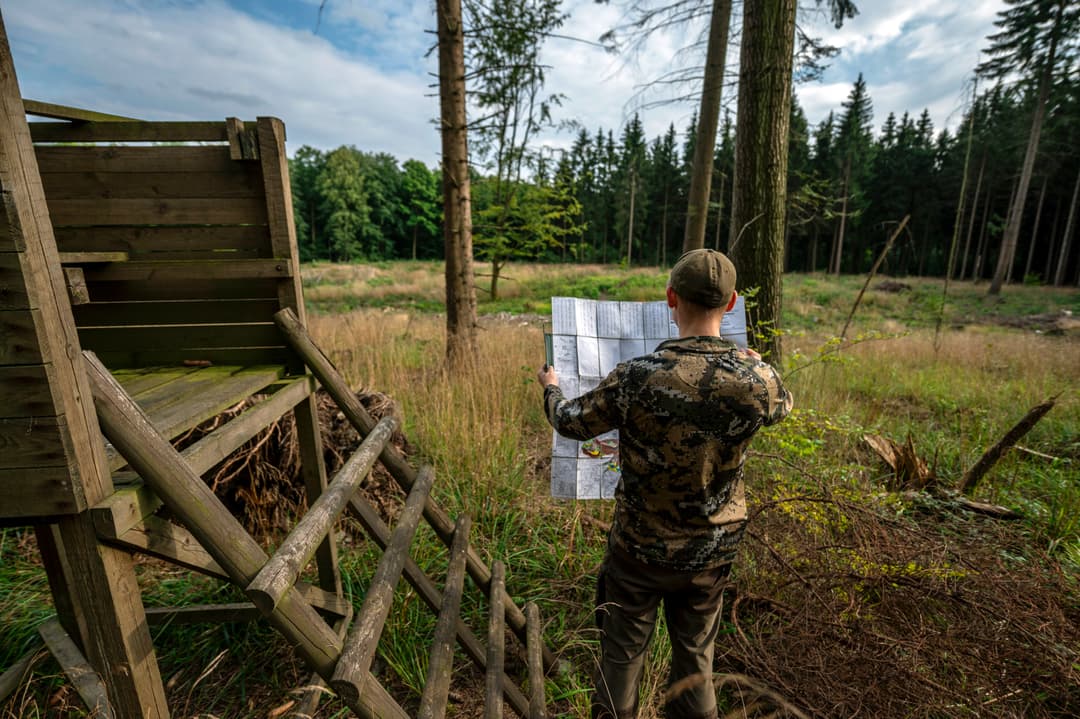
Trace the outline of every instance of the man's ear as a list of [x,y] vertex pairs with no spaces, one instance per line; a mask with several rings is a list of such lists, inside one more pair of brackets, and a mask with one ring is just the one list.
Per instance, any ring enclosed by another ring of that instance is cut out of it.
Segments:
[[731,298],[724,311],[727,312],[733,309],[736,303],[738,295],[737,291],[733,290]]
[[666,287],[667,307],[674,309],[677,305],[677,296],[675,292],[671,286]]

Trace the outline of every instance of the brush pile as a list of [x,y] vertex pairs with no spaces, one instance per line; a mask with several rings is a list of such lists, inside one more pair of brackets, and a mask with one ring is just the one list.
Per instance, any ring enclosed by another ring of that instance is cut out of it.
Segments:
[[[306,510],[307,504],[300,469],[300,453],[294,416],[287,413],[205,475],[207,482],[229,509],[255,537],[283,536]],[[361,443],[361,438],[330,397],[322,389],[316,394],[324,459],[328,481]],[[388,521],[397,515],[405,495],[380,462],[376,464],[370,475],[362,482],[359,491]],[[194,442],[264,398],[254,396],[201,425],[184,438],[181,447]],[[378,392],[359,392],[355,395],[375,420],[397,412],[397,406],[389,396]],[[405,454],[411,451],[400,429],[392,436],[391,443]]]

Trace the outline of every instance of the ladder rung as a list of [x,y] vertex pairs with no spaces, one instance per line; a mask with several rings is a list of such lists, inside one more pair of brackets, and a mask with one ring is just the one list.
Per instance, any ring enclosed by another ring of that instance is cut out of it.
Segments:
[[[384,550],[388,545],[390,530],[368,501],[357,495],[349,502],[355,516],[375,543]],[[417,592],[426,605],[433,611],[437,612],[442,604],[442,593],[413,559],[407,557],[404,569],[405,578]],[[459,619],[457,623],[457,632],[459,645],[478,669],[486,671],[486,651],[482,643],[465,623]],[[528,700],[517,685],[504,674],[503,685],[503,696],[518,716],[526,717],[528,712]]]
[[374,575],[357,618],[350,630],[331,680],[332,689],[348,702],[356,703],[363,691],[381,633],[392,602],[392,595],[408,556],[408,550],[416,531],[433,482],[434,471],[427,465],[421,471],[406,500],[404,508]]
[[444,719],[446,706],[452,669],[455,631],[460,612],[466,566],[466,553],[469,546],[468,535],[471,523],[469,515],[461,515],[455,525],[454,536],[450,551],[450,559],[442,605],[438,616],[425,685],[418,712],[418,719]]
[[527,656],[530,690],[530,696],[529,719],[546,719],[546,709],[544,691],[544,674],[541,647],[543,646],[542,641],[539,610],[534,602],[529,602],[525,608],[527,643]]
[[385,417],[375,427],[336,475],[327,488],[312,505],[246,589],[247,596],[266,614],[271,613],[289,588],[293,586],[300,574],[343,511],[362,480],[370,471],[396,427],[396,421],[391,417]]
[[487,664],[485,679],[485,719],[503,719],[503,686],[505,651],[505,565],[497,559],[493,564],[489,608],[490,614],[488,631]]

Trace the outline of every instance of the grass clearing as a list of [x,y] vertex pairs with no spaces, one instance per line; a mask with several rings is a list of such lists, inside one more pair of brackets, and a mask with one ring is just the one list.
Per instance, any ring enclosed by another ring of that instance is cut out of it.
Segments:
[[[868,292],[850,335],[864,337],[839,349],[829,341],[841,328],[862,280],[803,275],[785,278],[787,381],[798,407],[787,421],[760,433],[746,470],[758,539],[745,542],[733,577],[737,591],[722,643],[727,669],[755,674],[781,692],[812,672],[813,647],[839,645],[837,635],[798,635],[804,611],[823,611],[841,635],[852,660],[832,672],[859,693],[876,682],[907,702],[906,686],[926,697],[907,706],[904,716],[1067,716],[1080,706],[1080,644],[1041,648],[1047,660],[1073,669],[1023,668],[1023,657],[996,653],[1034,639],[998,632],[997,620],[1024,631],[1029,614],[1055,627],[1080,615],[1075,583],[1080,557],[1080,340],[1001,326],[1001,318],[1080,309],[1080,291],[1008,286],[1003,303],[984,304],[981,287],[957,286],[939,342],[933,336],[940,282],[904,279],[913,289],[899,293]],[[586,716],[597,647],[590,602],[612,506],[606,502],[554,501],[547,494],[549,436],[534,375],[543,358],[542,315],[552,294],[647,300],[661,297],[666,276],[661,270],[515,265],[498,303],[482,298],[481,359],[463,374],[448,376],[443,366],[444,319],[426,310],[441,303],[442,265],[417,262],[359,267],[317,266],[304,269],[312,335],[354,386],[384,392],[398,403],[409,441],[438,474],[434,492],[451,513],[472,513],[474,545],[485,559],[502,558],[508,565],[507,589],[518,602],[537,601],[545,621],[545,636],[569,668],[548,678],[548,694],[562,717]],[[283,705],[307,677],[270,630],[257,624],[158,628],[154,638],[175,716],[261,717]],[[1055,394],[1059,403],[1020,444],[1030,451],[1009,452],[979,486],[977,496],[1021,510],[1023,523],[1007,526],[883,490],[884,466],[862,444],[863,433],[879,433],[903,442],[907,434],[947,487],[1032,406]],[[34,557],[32,532],[6,529],[0,537],[0,667],[6,667],[32,645],[35,626],[50,614],[47,585]],[[381,645],[379,669],[397,676],[387,684],[413,698],[423,682],[435,618],[402,583]],[[146,604],[231,601],[218,583],[164,570],[149,560],[139,566]],[[0,717],[57,717],[56,705],[76,716],[77,701],[46,661],[31,686],[0,708]],[[359,601],[379,554],[356,532],[340,553],[344,579]],[[670,649],[662,639],[652,648],[641,707],[644,719],[657,718]],[[735,653],[743,635],[762,652],[786,651],[788,671],[767,676],[747,653]],[[417,561],[441,577],[447,553],[425,527],[414,546]],[[998,584],[1017,597],[1015,618],[979,604]],[[483,628],[486,614],[472,589],[462,609]],[[1008,697],[997,687],[1025,677],[1032,690]],[[451,704],[449,716],[475,716],[468,696]],[[998,664],[1003,680],[969,657],[981,651]],[[981,614],[963,614],[949,597],[968,596]],[[840,688],[835,690],[836,716],[855,711]],[[852,575],[823,590],[808,577]],[[464,668],[456,673],[470,694],[479,676]],[[327,700],[317,716],[342,716],[341,704]],[[894,677],[873,677],[880,666],[899,667]],[[922,645],[904,638],[920,634],[937,638]],[[948,688],[947,701],[931,687],[924,679]],[[892,638],[888,644],[874,644],[873,634]],[[970,638],[985,645],[951,643]],[[1052,680],[1059,690],[1039,689]]]

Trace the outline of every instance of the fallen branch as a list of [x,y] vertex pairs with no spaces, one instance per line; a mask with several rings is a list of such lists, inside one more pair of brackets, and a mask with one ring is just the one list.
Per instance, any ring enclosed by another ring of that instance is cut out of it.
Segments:
[[995,444],[986,451],[982,456],[963,477],[959,488],[961,493],[967,495],[972,493],[981,479],[997,462],[1004,453],[1013,446],[1034,427],[1037,422],[1054,407],[1057,394],[1055,396],[1035,406]]
[[866,290],[886,256],[891,249],[896,239],[906,226],[910,218],[910,214],[905,216],[888,240],[883,250],[872,267],[863,286],[859,292],[842,331],[839,338],[844,339],[849,326]]

